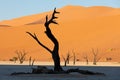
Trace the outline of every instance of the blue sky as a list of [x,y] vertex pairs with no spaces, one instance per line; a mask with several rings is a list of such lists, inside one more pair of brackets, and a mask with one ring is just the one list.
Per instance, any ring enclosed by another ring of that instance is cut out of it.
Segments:
[[73,5],[88,6],[86,7],[91,6],[108,6],[118,8],[120,8],[120,0],[0,0],[0,21],[2,20],[6,20],[14,18],[28,15],[35,14],[51,10],[55,9],[53,8],[55,7],[59,8],[67,5]]

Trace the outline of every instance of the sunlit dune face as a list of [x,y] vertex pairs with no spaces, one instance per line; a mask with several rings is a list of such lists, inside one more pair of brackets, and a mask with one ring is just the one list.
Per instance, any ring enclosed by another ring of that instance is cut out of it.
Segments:
[[[55,15],[59,17],[56,21],[60,24],[58,25],[50,24],[52,31],[58,40],[60,45],[60,56],[65,55],[68,51],[72,54],[73,49],[77,54],[79,54],[78,59],[79,57],[82,61],[83,60],[81,54],[82,56],[84,52],[89,54],[92,61],[92,57],[91,48],[97,49],[98,48],[102,54],[103,56],[104,54],[103,53],[109,54],[104,57],[103,60],[104,62],[106,57],[110,57],[112,56],[114,61],[120,61],[118,57],[120,57],[118,53],[120,50],[119,46],[120,44],[120,21],[120,9],[107,7],[83,7],[75,6],[77,7],[72,6],[68,6],[57,10],[62,13]],[[9,59],[16,55],[15,51],[18,50],[25,50],[28,52],[27,56],[27,60],[30,56],[38,60],[52,60],[51,58],[51,54],[45,50],[45,49],[38,45],[38,43],[31,37],[25,32],[28,31],[37,35],[40,41],[50,48],[52,50],[54,45],[53,44],[47,37],[44,32],[45,30],[44,25],[45,19],[45,15],[49,14],[50,17],[51,12],[47,12],[47,13],[45,13],[17,18],[12,20],[6,21],[1,22],[0,25],[9,25],[12,27],[8,27],[0,28],[0,38],[1,36],[0,43],[0,53],[1,57],[0,59],[4,60]],[[113,51],[107,52],[107,50],[115,47],[116,51]]]

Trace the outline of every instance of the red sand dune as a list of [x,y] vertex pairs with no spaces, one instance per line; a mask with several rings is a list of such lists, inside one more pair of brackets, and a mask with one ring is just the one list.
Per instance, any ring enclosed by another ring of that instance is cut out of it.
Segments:
[[[56,16],[58,16],[57,22],[60,24],[58,25],[51,24],[51,28],[53,32],[59,41],[60,43],[60,55],[64,55],[69,51],[72,56],[72,51],[74,51],[80,60],[84,60],[83,57],[85,53],[89,55],[89,56],[92,61],[92,55],[91,48],[97,49],[98,47],[99,51],[99,55],[101,56],[102,55],[103,56],[101,60],[101,61],[105,61],[105,58],[110,57],[112,57],[113,61],[120,61],[120,54],[119,56],[120,48],[120,22],[120,10],[119,8],[115,8],[100,6],[89,7],[75,6],[66,6],[57,10],[62,13]],[[45,44],[47,46],[52,49],[53,45],[51,41],[48,39],[44,33],[45,29],[44,27],[45,17],[48,13],[49,16],[52,12],[44,12],[46,13],[42,13],[23,17],[10,20],[8,20],[0,22],[0,25],[6,25],[11,27],[0,27],[0,38],[1,36],[0,43],[0,59],[3,60],[7,60],[13,57],[14,56],[16,56],[15,51],[16,50],[20,50],[25,49],[28,53],[27,57],[31,56],[36,59],[39,60],[51,60],[51,57],[49,53],[43,48],[36,43],[36,41],[31,38],[26,32],[27,31],[34,33],[36,33],[39,38],[39,40]]]

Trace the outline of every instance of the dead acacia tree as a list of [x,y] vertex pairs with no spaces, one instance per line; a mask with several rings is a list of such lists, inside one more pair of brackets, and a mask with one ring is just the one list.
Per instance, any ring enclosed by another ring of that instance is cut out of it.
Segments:
[[76,63],[76,55],[74,51],[72,51],[73,53],[73,65],[77,64]]
[[62,57],[64,61],[64,65],[66,68],[67,64],[67,57],[65,58],[62,54]]
[[64,66],[68,66],[66,65],[69,64],[69,61],[72,56],[71,57],[69,51],[66,56],[65,58],[62,54],[62,57],[64,61]]
[[92,48],[93,60],[93,65],[96,65],[97,63],[101,58],[98,54],[99,54],[98,48],[96,51]]
[[54,47],[53,50],[52,50],[47,47],[42,43],[41,42],[38,38],[36,34],[35,33],[33,34],[29,32],[27,32],[32,38],[36,40],[38,44],[44,48],[49,52],[51,53],[54,63],[54,71],[61,72],[59,71],[63,71],[62,66],[61,68],[60,63],[59,50],[59,43],[57,39],[55,37],[51,31],[50,26],[49,28],[50,24],[54,23],[52,24],[58,24],[55,20],[55,19],[59,18],[55,16],[55,14],[59,14],[61,12],[57,12],[56,9],[57,8],[55,8],[50,19],[48,19],[48,15],[46,16],[46,20],[44,25],[46,30],[45,33],[50,40],[54,43]]
[[87,66],[89,63],[88,55],[86,54],[82,57],[85,59]]
[[29,60],[29,66],[33,67],[32,66],[34,65],[35,59],[32,60],[32,57],[30,55]]
[[68,51],[67,56],[67,63],[68,65],[70,61],[70,57],[71,59],[72,57]]
[[17,51],[19,50],[15,51],[15,52],[17,55],[17,57],[21,65],[25,60],[27,52],[25,50],[21,51]]

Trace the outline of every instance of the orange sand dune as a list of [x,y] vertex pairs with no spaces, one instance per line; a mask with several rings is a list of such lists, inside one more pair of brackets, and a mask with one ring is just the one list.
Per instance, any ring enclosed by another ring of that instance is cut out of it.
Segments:
[[[84,53],[88,54],[92,61],[92,57],[91,48],[97,49],[98,47],[99,51],[99,55],[106,55],[102,57],[101,61],[105,61],[106,56],[107,57],[112,57],[114,62],[115,61],[120,61],[120,54],[119,56],[120,48],[120,22],[120,10],[119,8],[115,8],[99,6],[90,7],[74,6],[66,6],[57,10],[62,13],[56,16],[58,16],[59,17],[57,21],[60,24],[58,25],[51,24],[51,28],[53,32],[59,41],[60,43],[60,55],[64,55],[69,51],[72,56],[72,51],[76,52],[77,56],[80,60],[83,60]],[[8,25],[12,27],[0,27],[0,38],[1,36],[0,43],[0,59],[3,60],[7,60],[14,56],[16,56],[15,51],[24,49],[28,52],[27,59],[28,59],[29,55],[38,60],[51,60],[51,57],[49,53],[43,48],[37,44],[37,42],[32,39],[26,32],[27,31],[37,34],[41,42],[42,42],[51,49],[52,49],[53,45],[53,43],[48,39],[44,33],[45,29],[44,27],[45,17],[47,14],[51,15],[51,12],[47,12],[45,13],[27,16],[10,20],[6,21],[0,22],[0,25]]]

